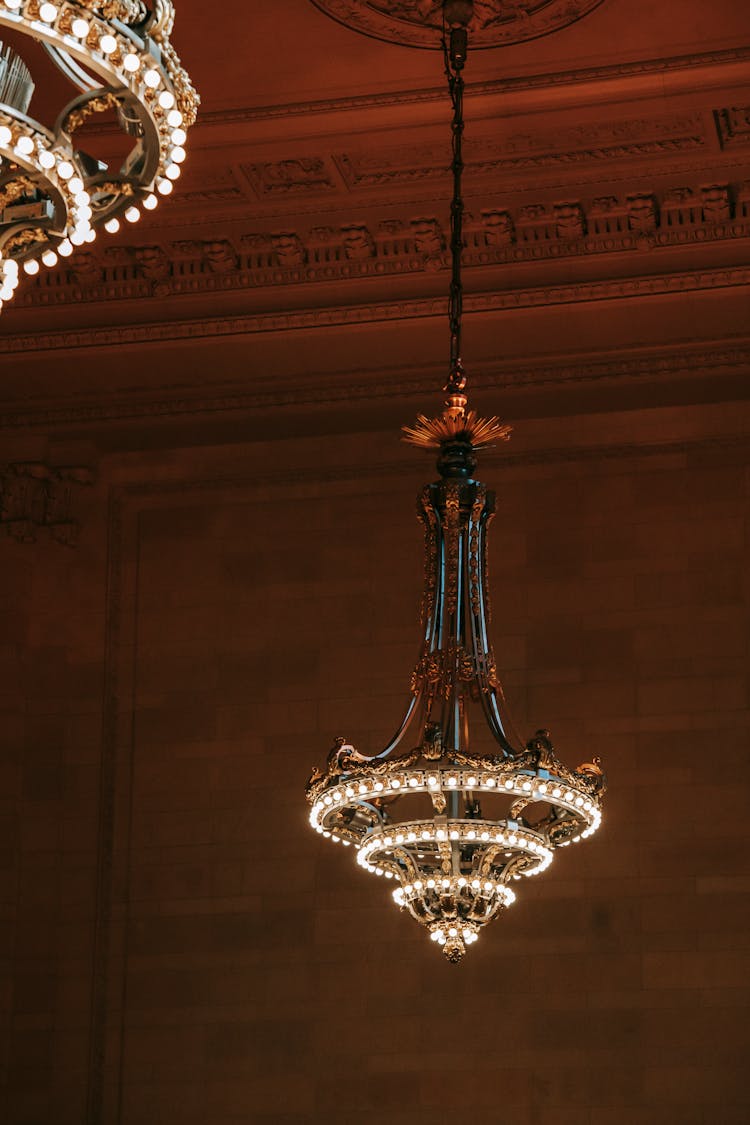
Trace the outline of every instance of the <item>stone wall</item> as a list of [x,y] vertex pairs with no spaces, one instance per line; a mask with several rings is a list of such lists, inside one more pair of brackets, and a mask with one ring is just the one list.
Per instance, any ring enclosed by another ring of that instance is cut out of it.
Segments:
[[163,452],[104,453],[78,506],[80,544],[0,542],[3,709],[0,799],[0,1057],[3,1067],[0,1116],[11,1125],[264,1125],[487,1122],[546,1125],[745,1125],[750,896],[746,825],[748,705],[748,410],[735,402],[519,422],[514,444],[484,457],[481,475],[499,496],[489,543],[494,645],[514,716],[524,733],[548,725],[561,757],[572,765],[601,753],[610,777],[604,826],[591,842],[562,852],[456,967],[447,964],[416,925],[396,910],[384,885],[358,870],[351,854],[310,833],[303,793],[305,779],[339,732],[374,753],[397,725],[416,648],[422,551],[412,496],[433,467],[386,433],[352,429],[335,437],[197,446],[163,439]]

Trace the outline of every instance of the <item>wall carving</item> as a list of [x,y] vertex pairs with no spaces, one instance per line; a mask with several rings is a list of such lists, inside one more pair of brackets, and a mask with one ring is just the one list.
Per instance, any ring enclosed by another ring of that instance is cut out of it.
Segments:
[[53,540],[68,546],[74,545],[78,539],[79,523],[70,515],[76,493],[81,486],[93,484],[92,470],[81,467],[64,467],[54,468],[40,462],[22,462],[0,466],[0,528],[4,529],[7,535],[19,542],[35,542],[40,531],[47,533]]
[[253,185],[259,196],[272,198],[331,192],[337,188],[335,176],[326,159],[316,157],[312,158],[287,159],[274,163],[243,164],[240,168]]
[[[105,246],[96,252],[81,250],[71,260],[70,267],[47,272],[19,291],[14,303],[24,306],[57,305],[81,300],[94,301],[216,292],[412,273],[447,268],[448,224],[435,216],[420,216],[409,220],[387,219],[373,229],[360,223],[271,232],[252,232],[235,238],[167,241],[159,245]],[[515,209],[487,208],[465,217],[466,267],[556,260],[560,258],[652,249],[750,237],[750,181],[739,184],[714,184],[616,196],[611,195],[549,204],[527,204]]]
[[718,134],[722,148],[729,148],[750,146],[750,107],[746,106],[741,108],[733,107],[715,111],[715,118]]

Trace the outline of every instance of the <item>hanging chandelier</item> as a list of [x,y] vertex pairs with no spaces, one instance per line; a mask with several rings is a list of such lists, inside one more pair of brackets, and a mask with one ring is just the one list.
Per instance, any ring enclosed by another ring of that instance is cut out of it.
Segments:
[[[61,110],[51,130],[26,114],[35,86],[30,72],[16,52],[0,44],[0,306],[12,296],[19,278],[19,263],[29,276],[73,253],[76,246],[93,241],[100,226],[114,234],[123,218],[132,224],[171,192],[185,157],[187,130],[194,123],[199,99],[169,40],[175,18],[171,0],[155,0],[151,11],[139,0],[0,0],[0,24],[37,41],[80,93]],[[111,168],[76,145],[76,132],[95,115],[114,112],[121,131],[133,140],[131,149],[120,168]]]
[[470,0],[445,0],[443,46],[453,114],[451,233],[452,273],[449,298],[450,360],[445,407],[438,417],[419,416],[415,427],[403,427],[407,443],[438,451],[438,480],[424,487],[417,501],[425,536],[425,582],[421,618],[422,639],[406,712],[396,734],[381,753],[368,758],[343,738],[336,739],[323,770],[314,769],[306,788],[312,827],[325,837],[356,849],[358,863],[365,871],[395,882],[394,901],[428,930],[451,962],[459,961],[485,925],[515,901],[515,884],[548,869],[557,848],[583,841],[599,828],[605,779],[599,758],[570,770],[556,758],[548,730],[540,730],[524,744],[510,722],[489,637],[486,550],[487,529],[494,511],[494,494],[474,477],[477,450],[509,437],[510,429],[495,417],[483,419],[467,408],[466,376],[461,362],[463,203],[461,198],[464,71],[472,6]]

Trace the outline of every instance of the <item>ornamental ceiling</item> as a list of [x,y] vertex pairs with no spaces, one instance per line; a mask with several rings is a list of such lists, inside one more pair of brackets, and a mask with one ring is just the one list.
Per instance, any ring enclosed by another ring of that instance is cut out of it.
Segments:
[[[398,41],[434,42],[432,0],[281,0],[226,3],[213,23],[195,0],[178,0],[174,40],[203,100],[176,192],[157,211],[20,286],[0,325],[4,425],[137,415],[139,411],[232,410],[267,402],[368,399],[436,387],[445,360],[450,110],[438,51],[403,47]],[[466,361],[475,383],[519,396],[556,386],[601,394],[709,397],[744,387],[750,363],[750,16],[736,0],[663,4],[618,0],[503,4],[486,0],[477,5],[477,41],[504,45],[470,53],[466,76]],[[114,138],[105,125],[91,140],[103,154]]]

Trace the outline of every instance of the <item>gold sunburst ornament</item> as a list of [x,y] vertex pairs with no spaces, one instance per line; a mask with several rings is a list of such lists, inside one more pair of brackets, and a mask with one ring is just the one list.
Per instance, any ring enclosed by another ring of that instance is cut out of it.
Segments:
[[312,827],[325,837],[356,849],[358,863],[366,872],[395,882],[394,901],[424,927],[451,963],[459,961],[485,925],[515,901],[517,884],[548,869],[557,848],[584,841],[599,828],[606,779],[598,756],[572,770],[557,759],[548,730],[541,729],[527,742],[518,737],[508,714],[489,635],[486,548],[487,529],[494,513],[495,495],[474,477],[477,450],[509,437],[510,428],[495,417],[481,418],[467,408],[466,380],[461,361],[461,265],[463,205],[460,194],[463,79],[471,5],[467,0],[445,0],[444,9],[449,36],[445,57],[453,109],[453,158],[454,192],[451,214],[452,276],[449,301],[451,345],[447,397],[443,413],[433,419],[421,414],[413,427],[404,427],[405,441],[422,448],[438,449],[439,480],[422,488],[417,509],[425,531],[425,586],[422,604],[422,639],[405,714],[393,738],[378,756],[366,757],[342,736],[336,739],[323,769],[314,769],[306,788]]

